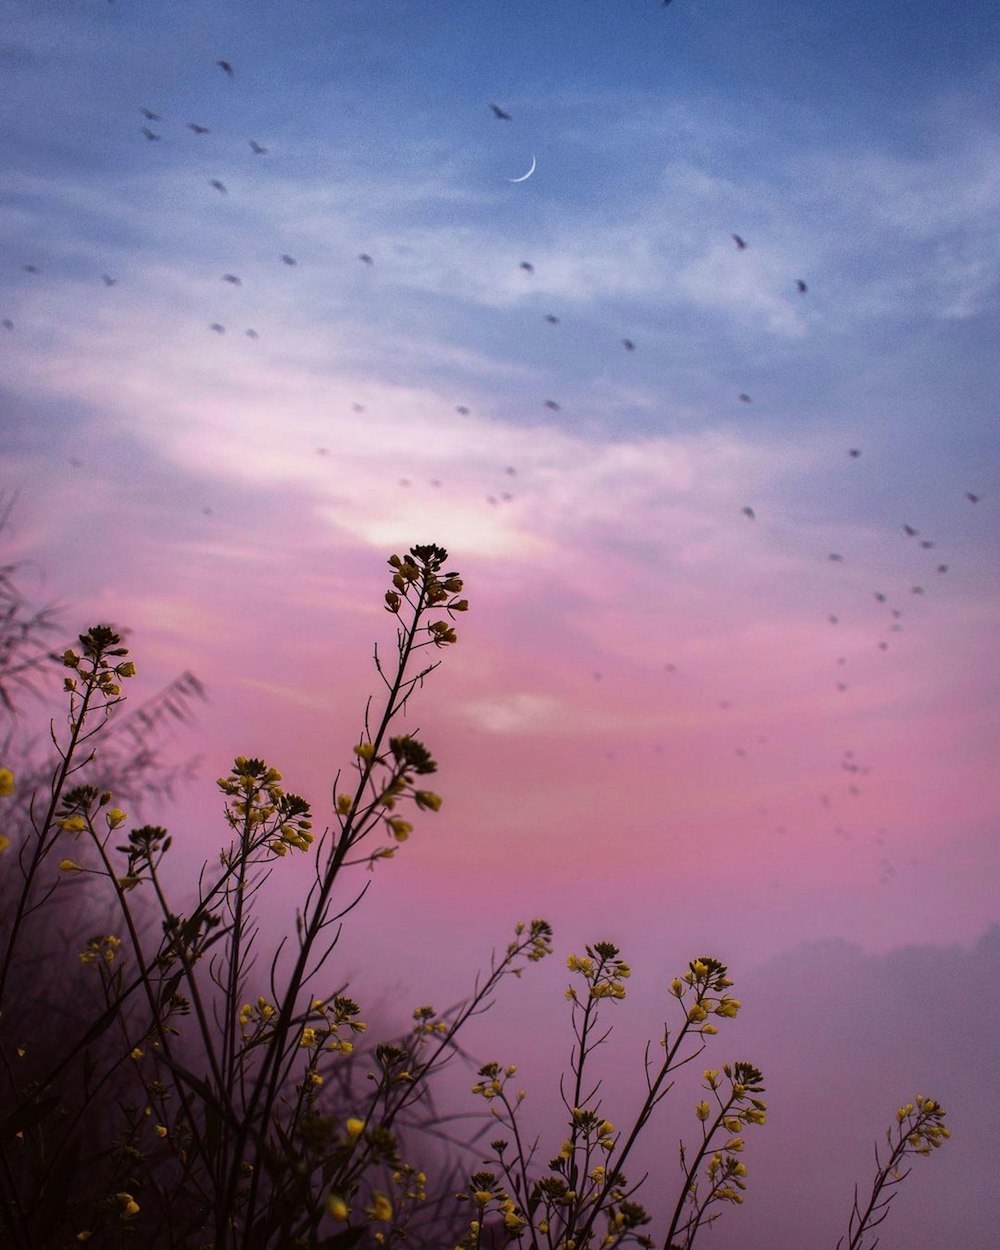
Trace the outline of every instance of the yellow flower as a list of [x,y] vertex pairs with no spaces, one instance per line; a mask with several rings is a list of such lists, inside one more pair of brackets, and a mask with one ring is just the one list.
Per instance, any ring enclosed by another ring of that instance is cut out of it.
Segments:
[[0,834],[0,853],[2,853],[11,845],[11,839],[5,835]]
[[347,1204],[340,1195],[330,1194],[326,1201],[327,1212],[336,1220],[340,1221],[344,1221],[348,1218],[349,1210]]
[[166,1137],[168,1133],[167,1127],[161,1124],[157,1124],[155,1127],[155,1131],[156,1135],[162,1138]]
[[378,1191],[374,1191],[372,1205],[369,1210],[372,1218],[382,1221],[387,1221],[391,1220],[393,1212],[391,1202],[387,1196]]
[[401,842],[405,841],[409,836],[412,830],[412,826],[409,822],[397,817],[387,818],[386,823],[389,828],[392,835],[396,841]]
[[117,829],[127,818],[127,814],[119,808],[115,807],[110,810],[106,815],[107,824],[110,830]]
[[345,1123],[345,1130],[350,1139],[354,1140],[363,1132],[365,1125],[365,1121],[356,1117],[351,1117]]
[[418,807],[422,809],[429,809],[436,812],[440,809],[442,802],[442,798],[435,793],[428,791],[418,790],[414,792],[414,799]]
[[60,870],[67,872],[81,872],[86,871],[83,866],[70,859],[62,859],[59,865]]
[[87,826],[84,817],[78,814],[74,814],[60,819],[56,822],[60,829],[66,832],[81,832],[85,830]]
[[127,1220],[134,1218],[140,1211],[140,1207],[131,1194],[127,1192],[118,1192],[116,1197],[120,1207],[120,1219]]
[[701,1101],[696,1107],[696,1113],[699,1120],[703,1122],[706,1121],[710,1113],[710,1104],[706,1101]]
[[0,769],[0,797],[5,797],[15,792],[15,781],[13,773],[6,767]]

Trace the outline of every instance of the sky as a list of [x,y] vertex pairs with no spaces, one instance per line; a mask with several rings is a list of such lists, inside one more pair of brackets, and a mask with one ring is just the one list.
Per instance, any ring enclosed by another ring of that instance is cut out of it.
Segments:
[[[341,948],[345,969],[379,989],[385,1011],[457,996],[518,918],[552,921],[560,960],[506,992],[481,1040],[511,1062],[524,1044],[541,1087],[567,1052],[563,958],[589,941],[614,940],[635,968],[636,1004],[614,1037],[638,1065],[670,978],[701,952],[724,959],[748,1005],[733,1031],[768,1075],[774,1115],[758,1146],[760,1185],[711,1237],[717,1247],[836,1243],[851,1194],[896,1106],[923,1091],[946,1105],[956,1137],[899,1196],[881,1245],[987,1247],[1000,1212],[990,1161],[999,1018],[980,973],[998,968],[997,574],[1000,135],[996,123],[1000,19],[995,6],[754,0],[434,2],[0,0],[0,410],[3,490],[19,494],[7,537],[38,599],[64,603],[74,631],[103,620],[128,629],[142,698],[191,669],[210,695],[176,750],[202,755],[198,777],[156,821],[175,828],[181,865],[214,856],[223,834],[213,782],[236,753],[264,756],[323,814],[376,682],[371,647],[392,647],[385,558],[418,542],[446,546],[472,606],[409,720],[439,760],[443,806],[380,871]],[[276,930],[294,912],[293,874],[272,905]]]

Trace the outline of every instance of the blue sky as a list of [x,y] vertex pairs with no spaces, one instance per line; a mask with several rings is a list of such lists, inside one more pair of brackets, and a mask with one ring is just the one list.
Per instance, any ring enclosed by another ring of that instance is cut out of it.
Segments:
[[[0,0],[0,321],[0,413],[17,551],[47,573],[38,591],[130,629],[148,690],[189,667],[213,692],[196,734],[207,770],[179,816],[210,846],[211,781],[235,752],[272,757],[319,801],[358,726],[388,551],[437,540],[466,576],[474,608],[419,720],[438,747],[447,802],[432,837],[407,844],[407,873],[380,881],[374,957],[391,962],[402,924],[431,948],[436,916],[457,916],[470,949],[488,948],[519,914],[549,913],[567,942],[632,939],[637,963],[697,940],[729,962],[777,967],[804,943],[853,941],[888,967],[904,945],[930,977],[996,923],[997,551],[1000,136],[996,125],[999,16],[995,4],[783,4],[728,0],[534,0],[522,3],[166,3]],[[947,1184],[966,1183],[989,1158],[971,1089],[954,1079],[970,1120]],[[945,1226],[898,1214],[909,1250],[937,1250]],[[843,1052],[835,1030],[800,1041],[827,1068]],[[487,866],[510,862],[502,890],[482,888]],[[963,1243],[977,1250],[982,1227],[968,1214]],[[943,1006],[927,1034],[944,1038],[952,1020]]]

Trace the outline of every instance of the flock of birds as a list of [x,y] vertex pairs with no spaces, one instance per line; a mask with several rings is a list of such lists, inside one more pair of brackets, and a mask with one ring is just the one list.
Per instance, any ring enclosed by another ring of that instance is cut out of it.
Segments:
[[[854,751],[847,749],[837,764],[837,771],[847,776],[846,793],[852,800],[862,794],[858,780],[871,770],[857,761]],[[903,629],[904,610],[881,589],[872,589],[874,600],[884,612],[883,633],[899,634]],[[143,120],[138,133],[149,144],[164,141],[163,115],[145,105],[138,109]],[[900,526],[906,540],[915,540],[919,550],[930,552],[936,548],[935,540],[923,536],[916,527],[907,522]],[[746,760],[757,748],[767,746],[767,736],[758,734],[753,743],[735,746],[735,756]],[[485,498],[492,507],[514,501],[510,489],[498,489]],[[246,141],[252,158],[267,158],[271,149],[252,137]],[[199,122],[187,121],[182,124],[197,140],[210,134],[212,128]],[[513,114],[492,100],[488,106],[496,122],[512,122]],[[232,288],[242,288],[243,282],[238,272],[227,271],[220,275],[221,282]],[[275,256],[279,264],[291,269],[299,265],[295,255],[275,249]],[[237,77],[232,62],[219,58],[215,67],[230,81]],[[212,177],[207,184],[219,196],[229,196],[228,184],[219,177]],[[887,883],[895,870],[887,856],[881,863],[879,880]],[[750,245],[745,237],[735,232],[730,236],[737,253],[745,252]],[[356,261],[367,269],[375,268],[375,259],[369,252],[359,252]],[[623,335],[618,344],[628,354],[638,350],[634,339]],[[758,521],[758,509],[748,503],[742,507],[742,515],[751,522]],[[522,259],[518,267],[529,280],[535,273],[534,262]],[[553,413],[561,412],[562,404],[552,397],[542,400],[544,408]],[[221,336],[228,331],[224,321],[209,321],[208,330]],[[810,289],[802,278],[795,278],[793,290],[804,297]],[[106,288],[117,286],[119,278],[103,272],[99,278]],[[939,575],[948,573],[949,563],[933,560],[932,571]],[[553,327],[560,325],[560,317],[551,312],[544,314],[544,322]],[[835,550],[826,557],[830,563],[843,564],[846,557]],[[819,796],[824,811],[834,805],[830,791]],[[502,470],[509,486],[518,470],[510,464]],[[911,585],[910,594],[921,597],[927,590],[922,582]],[[852,447],[845,454],[854,462],[862,457],[862,448]],[[847,693],[850,683],[839,677],[834,684],[839,693]],[[28,274],[41,275],[41,268],[33,262],[22,266]],[[841,824],[832,829],[838,837],[854,836]],[[827,618],[830,625],[840,624],[840,611],[831,611]],[[889,650],[890,638],[883,636],[878,639],[879,651]],[[964,495],[970,504],[977,504],[981,496],[969,490]],[[460,403],[454,410],[461,416],[470,416],[469,406]],[[753,399],[747,392],[739,392],[736,400],[749,405]],[[729,699],[718,702],[719,711],[729,712],[733,705]],[[0,323],[6,331],[14,331],[14,321],[4,317]],[[250,339],[260,338],[256,328],[247,327],[243,333]],[[885,830],[879,830],[872,841],[884,846]],[[839,654],[835,662],[841,670],[847,666],[847,657]],[[411,479],[401,478],[398,486],[406,489],[414,485]],[[666,672],[676,674],[679,670],[675,663],[665,665]],[[435,477],[428,484],[438,490],[444,483]],[[364,413],[365,405],[354,403],[354,413]],[[774,825],[775,833],[786,833],[785,825]],[[328,448],[318,447],[317,455],[328,456]],[[594,671],[593,678],[600,682],[604,674]],[[768,815],[767,805],[760,805],[761,815]],[[654,751],[662,751],[662,744],[655,744]],[[211,507],[202,510],[211,516]]]

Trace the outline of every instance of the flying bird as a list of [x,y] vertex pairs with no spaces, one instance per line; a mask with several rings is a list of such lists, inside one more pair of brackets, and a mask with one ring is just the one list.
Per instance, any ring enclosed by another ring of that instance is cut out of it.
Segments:
[[623,346],[627,351],[632,352],[635,350],[635,346],[634,342],[627,338],[623,338],[621,342]]
[[367,254],[363,253],[358,255],[358,259],[363,263],[369,266],[373,266],[373,258]]
[[881,592],[878,591],[874,592],[874,596],[877,601],[881,603],[885,603],[887,598],[885,594]]
[[455,409],[456,412],[461,415],[469,415],[469,408],[464,405],[457,405]]
[[828,559],[835,562],[843,562],[844,557],[839,553],[834,552],[829,554]]
[[800,294],[806,293],[808,289],[807,285],[802,279],[797,279],[796,282],[797,289]]
[[922,595],[925,593],[923,586],[913,586],[910,593]]
[[4,318],[0,323],[3,327],[5,329],[12,332],[14,328],[14,324],[12,320],[8,318]]
[[946,563],[938,565],[936,570],[939,574],[947,572],[949,567]]
[[544,318],[547,323],[554,325],[559,323],[559,319],[556,315],[548,314]]
[[855,459],[859,458],[861,454],[861,450],[856,448],[851,448],[848,452],[849,457]]
[[202,135],[210,133],[209,128],[193,122],[189,122],[185,125],[197,135]]
[[225,334],[225,327],[219,323],[211,323],[209,327],[211,330],[219,334]]
[[142,115],[149,121],[160,121],[162,117],[149,109],[143,106],[141,106],[139,110]]
[[971,492],[966,492],[966,499],[973,503],[978,503],[980,499],[980,496]]
[[246,337],[253,339],[258,339],[259,336],[257,331],[249,327],[245,332]]
[[553,411],[560,411],[560,405],[555,401],[550,399],[544,400],[544,406],[549,409]]
[[738,250],[742,250],[746,249],[747,245],[746,241],[739,235],[734,233],[731,236]]
[[740,393],[738,397],[739,401],[748,404],[752,402],[751,396],[746,393]]
[[756,515],[754,509],[749,506],[744,506],[742,509],[742,514],[752,520],[756,520]]
[[520,269],[528,273],[534,273],[534,267],[532,263],[526,261],[522,261],[519,265]]
[[295,266],[297,263],[295,259],[291,256],[287,254],[282,254],[281,259],[284,264],[288,266]]
[[227,189],[221,181],[217,179],[213,179],[209,181],[211,186],[222,194],[227,194]]
[[234,73],[232,65],[228,61],[220,59],[216,61],[216,65],[223,70],[224,73],[230,78],[234,78]]
[[490,107],[496,119],[503,120],[511,120],[511,115],[503,110],[495,103],[491,102]]
[[155,141],[161,138],[160,134],[155,133],[145,126],[141,128],[141,132],[148,141]]
[[31,274],[38,274],[40,271],[37,266],[31,264],[27,264],[23,266],[24,272]]
[[117,280],[109,275],[103,273],[102,280],[105,286],[109,288],[116,284]]
[[918,534],[918,530],[908,524],[904,523],[903,528],[905,532],[908,536],[915,536]]
[[934,547],[935,543],[931,540],[923,539],[920,543],[921,548],[928,550]]
[[256,141],[252,139],[248,141],[254,155],[268,154],[269,149],[263,146]]
[[223,274],[223,281],[235,286],[242,286],[241,279],[237,276],[231,273]]

